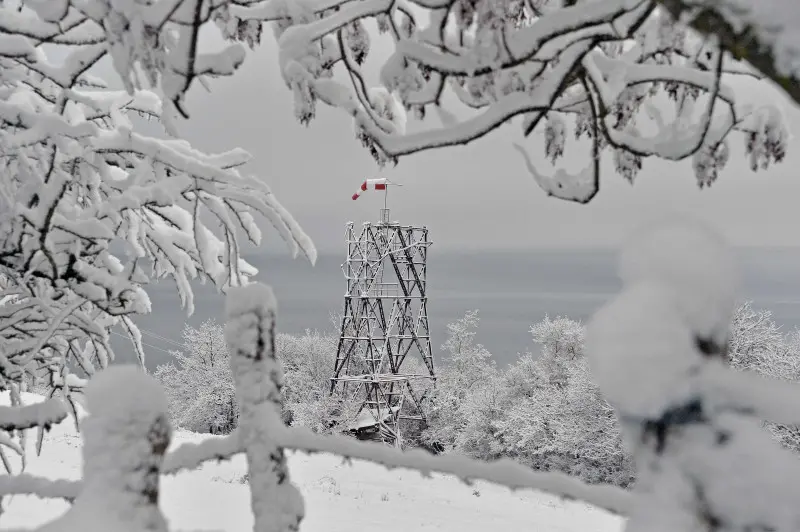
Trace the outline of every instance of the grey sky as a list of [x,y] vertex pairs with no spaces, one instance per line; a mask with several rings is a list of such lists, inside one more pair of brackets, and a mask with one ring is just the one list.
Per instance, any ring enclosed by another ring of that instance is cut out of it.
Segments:
[[[294,119],[291,94],[279,75],[275,39],[268,29],[257,52],[250,53],[238,76],[214,80],[210,94],[197,85],[188,99],[192,119],[181,127],[182,134],[197,147],[211,152],[240,146],[255,155],[250,169],[264,178],[314,240],[321,252],[341,252],[344,225],[349,219],[358,222],[375,219],[383,200],[381,193],[366,194],[355,202],[349,198],[364,178],[385,176],[406,185],[390,192],[390,206],[400,222],[428,225],[437,248],[467,249],[616,246],[636,225],[674,211],[693,213],[714,222],[735,245],[796,246],[800,241],[795,231],[800,222],[798,165],[800,158],[798,142],[792,141],[786,162],[766,171],[751,173],[743,156],[743,139],[737,136],[731,144],[732,158],[716,185],[700,192],[689,164],[647,160],[634,186],[630,186],[606,161],[600,194],[586,207],[546,197],[527,173],[518,154],[511,148],[511,141],[520,139],[518,126],[507,127],[465,147],[438,150],[402,158],[398,166],[381,171],[353,136],[352,120],[341,111],[318,104],[317,117],[307,129]],[[745,97],[759,101],[783,101],[790,131],[800,129],[800,114],[777,91],[763,84],[743,83],[741,89]],[[534,135],[525,142],[535,161],[543,164],[542,137]],[[270,249],[275,251],[279,237],[271,230],[265,235]],[[586,158],[586,148],[571,151],[568,143],[566,156]]]

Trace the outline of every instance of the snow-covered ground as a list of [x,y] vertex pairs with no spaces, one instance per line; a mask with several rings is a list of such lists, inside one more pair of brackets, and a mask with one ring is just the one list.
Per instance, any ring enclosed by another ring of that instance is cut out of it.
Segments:
[[[621,523],[618,518],[580,503],[565,502],[538,492],[512,492],[502,487],[481,483],[470,487],[450,477],[438,476],[427,479],[412,471],[390,470],[364,462],[343,463],[342,459],[331,455],[308,455],[297,453],[290,457],[291,474],[304,496],[306,503],[306,517],[301,526],[302,532],[349,532],[377,527],[386,532],[399,532],[432,530],[459,532],[505,530],[544,530],[548,532],[618,532]],[[221,530],[234,532],[252,530],[248,485],[241,480],[246,470],[244,456],[239,456],[230,462],[208,463],[199,470],[163,478],[162,506],[173,530]],[[27,472],[51,478],[79,479],[81,466],[81,441],[71,421],[67,420],[54,428],[46,437],[42,456],[36,457],[32,449]],[[20,527],[31,528],[53,519],[66,510],[67,504],[61,501],[16,496],[9,501],[8,511],[0,517],[0,529]],[[175,434],[172,448],[183,443],[200,441],[207,436],[180,431]]]

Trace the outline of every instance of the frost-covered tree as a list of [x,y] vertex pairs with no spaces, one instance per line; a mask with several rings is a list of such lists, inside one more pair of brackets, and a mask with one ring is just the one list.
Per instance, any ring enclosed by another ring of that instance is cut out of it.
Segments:
[[[517,145],[531,174],[548,195],[586,203],[599,191],[601,159],[608,156],[624,178],[632,182],[649,156],[674,161],[691,159],[699,187],[711,185],[727,162],[731,141],[745,145],[753,171],[783,159],[787,137],[777,109],[768,105],[755,108],[739,104],[732,80],[737,76],[760,77],[756,70],[737,59],[756,48],[744,38],[707,38],[688,27],[697,15],[690,6],[704,3],[726,14],[725,7],[710,2],[665,0],[666,9],[656,0],[505,0],[377,0],[373,2],[320,2],[309,0],[260,0],[230,6],[226,13],[240,24],[270,21],[279,46],[279,67],[294,100],[295,115],[302,124],[311,122],[320,103],[341,109],[353,117],[356,137],[380,164],[424,150],[467,144],[512,121],[528,139],[536,131],[544,134],[544,154],[556,166],[549,170],[534,165],[525,146]],[[584,138],[582,149],[587,155],[585,169],[575,172],[560,161],[568,144]],[[407,112],[420,119],[435,113],[437,120],[406,128]],[[390,53],[376,58],[376,38],[388,41]],[[793,61],[790,49],[781,48],[780,65]],[[764,44],[768,44],[768,24],[764,24]],[[689,10],[685,18],[671,16]],[[792,42],[786,31],[784,42]]]
[[512,458],[537,470],[567,472],[590,482],[607,482],[625,486],[632,482],[632,467],[622,447],[617,423],[612,409],[604,399],[590,377],[583,351],[584,330],[581,324],[567,318],[546,318],[531,328],[532,340],[541,347],[539,356],[527,353],[506,370],[497,370],[484,347],[475,342],[477,311],[472,311],[448,327],[449,337],[443,348],[448,353],[440,370],[430,418],[431,426],[425,431],[426,441],[440,444],[446,451],[454,451],[485,460]]
[[329,334],[322,333],[316,330],[307,330],[301,335],[292,335],[281,333],[276,334],[276,347],[277,355],[284,369],[285,379],[285,406],[291,410],[290,405],[308,403],[319,400],[329,393],[332,362],[335,358],[338,338]]
[[[209,319],[197,328],[186,325],[182,334],[186,352],[173,351],[174,360],[158,367],[154,375],[165,388],[173,421],[178,426],[197,432],[228,433],[237,425],[239,409],[236,403],[235,388],[230,369],[230,360],[222,326]],[[360,403],[330,394],[330,381],[331,363],[335,356],[337,337],[314,330],[306,330],[304,334],[296,335],[277,333],[275,337],[276,356],[284,369],[283,402],[282,418],[287,425],[304,426],[321,433],[340,433],[347,431],[347,422],[352,420]]]
[[752,302],[745,302],[736,309],[731,320],[730,334],[727,357],[733,367],[752,370],[774,377],[797,381],[800,377],[800,353],[796,352],[792,339],[794,335],[786,336],[774,320],[772,314],[769,310],[753,308]]
[[[310,241],[260,178],[239,171],[250,155],[237,149],[212,155],[199,152],[175,136],[175,119],[187,113],[184,96],[193,85],[233,73],[245,56],[244,46],[237,41],[212,54],[198,49],[199,34],[217,27],[225,36],[254,46],[259,28],[247,24],[231,27],[221,16],[227,2],[180,0],[110,2],[106,0],[3,1],[0,10],[0,238],[0,389],[10,388],[16,398],[30,374],[53,381],[69,396],[73,381],[69,376],[89,377],[113,358],[108,335],[114,326],[127,334],[143,363],[144,351],[134,317],[152,310],[146,286],[159,279],[172,280],[188,313],[194,308],[190,280],[210,281],[220,290],[243,283],[257,271],[240,258],[244,240],[259,244],[264,220],[275,226],[294,253],[301,251],[313,261],[316,254]],[[124,90],[117,90],[94,74],[93,66],[109,59]],[[158,121],[166,132],[157,138],[141,133],[140,118]],[[22,421],[25,427],[43,423],[44,419]],[[3,428],[14,427],[3,411]]]
[[277,334],[276,339],[276,351],[285,373],[283,417],[287,424],[295,426],[304,426],[318,433],[342,433],[347,431],[347,423],[355,417],[359,405],[356,401],[330,393],[331,362],[335,359],[338,337],[313,330],[308,330],[302,335]]
[[553,470],[569,473],[591,482],[606,482],[626,486],[632,482],[632,469],[627,456],[622,448],[618,425],[612,409],[603,398],[591,377],[584,353],[584,328],[579,322],[563,317],[552,318],[546,317],[531,328],[532,340],[542,348],[539,356],[525,355],[504,374],[503,387],[507,392],[505,413],[499,425],[498,437],[503,443],[503,455],[511,456],[539,470]]
[[429,425],[423,435],[423,440],[430,445],[447,450],[457,449],[459,437],[469,423],[478,421],[468,419],[465,404],[467,397],[478,392],[481,388],[490,384],[496,373],[495,365],[490,352],[475,340],[479,323],[478,309],[465,312],[465,317],[447,325],[447,339],[442,346],[444,353],[443,364],[438,371],[436,388],[431,400],[428,415]]
[[[769,311],[753,309],[752,304],[748,302],[735,310],[732,321],[730,339],[728,345],[728,358],[732,367],[739,369],[754,371],[771,378],[793,382],[800,382],[800,331],[796,330],[787,335],[783,334]],[[778,423],[766,423],[767,428],[782,445],[796,452],[800,452],[800,428]]]
[[165,390],[173,423],[177,426],[197,432],[228,433],[235,428],[238,420],[238,410],[235,394],[235,388],[230,370],[230,359],[224,336],[224,328],[212,320],[208,320],[196,328],[186,325],[182,334],[185,352],[177,351],[171,352],[174,360],[159,366],[154,374]]

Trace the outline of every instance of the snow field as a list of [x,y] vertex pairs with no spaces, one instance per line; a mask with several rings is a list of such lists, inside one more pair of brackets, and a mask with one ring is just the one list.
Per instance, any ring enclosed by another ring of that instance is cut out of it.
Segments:
[[[338,456],[291,453],[289,459],[291,477],[305,498],[306,516],[301,525],[302,532],[350,532],[378,527],[387,532],[430,531],[477,532],[515,530],[546,530],[550,532],[618,532],[622,522],[620,518],[582,503],[563,501],[543,493],[528,491],[513,492],[505,488],[485,483],[468,486],[453,478],[439,475],[427,479],[410,470],[389,470],[363,461],[348,465]],[[242,481],[246,471],[245,457],[240,454],[229,462],[207,463],[200,470],[162,477],[161,505],[172,530],[192,530],[237,532],[252,530],[253,519],[249,504],[249,486]],[[79,480],[81,473],[81,440],[69,418],[53,428],[46,437],[42,456],[37,457],[30,441],[28,473],[55,479]],[[0,518],[0,530],[19,527],[32,529],[61,515],[69,507],[65,501],[43,500],[30,496],[15,496],[7,501],[8,510]],[[184,443],[201,441],[212,436],[176,431],[171,446],[171,450]],[[29,403],[39,399],[30,395],[25,398]],[[1,396],[0,403],[7,403],[7,396]]]

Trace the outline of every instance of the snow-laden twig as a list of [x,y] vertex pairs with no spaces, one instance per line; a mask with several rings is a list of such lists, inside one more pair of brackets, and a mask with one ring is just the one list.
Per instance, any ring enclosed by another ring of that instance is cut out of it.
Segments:
[[12,475],[0,476],[0,497],[8,495],[33,495],[42,499],[53,498],[59,498],[71,502],[75,500],[79,494],[83,484],[79,481],[55,480],[28,474]]
[[721,410],[732,410],[747,413],[768,421],[793,426],[800,426],[800,383],[766,377],[752,371],[735,371],[721,364],[709,364],[697,377],[702,386],[703,392],[710,404]]
[[212,438],[199,443],[185,443],[166,455],[161,473],[170,475],[179,473],[182,471],[195,469],[207,461],[214,460],[227,460],[244,450],[239,432],[235,432],[225,437]]
[[462,456],[450,455],[435,456],[423,450],[413,450],[402,452],[392,448],[339,436],[320,435],[303,428],[285,428],[274,433],[273,438],[280,446],[309,453],[329,453],[352,459],[364,460],[385,466],[390,469],[401,468],[417,471],[426,476],[435,473],[452,475],[467,483],[478,481],[487,481],[513,489],[530,489],[540,491],[571,500],[578,500],[619,515],[628,515],[633,503],[633,498],[629,492],[611,485],[589,485],[567,474],[547,472],[537,472],[510,459],[504,459],[489,463]]
[[17,430],[23,430],[40,426],[48,428],[64,420],[68,414],[67,408],[63,401],[59,398],[54,398],[42,402],[19,407],[7,406],[0,406],[0,430],[8,431]]
[[716,36],[724,47],[732,52],[737,59],[746,60],[784,90],[786,94],[796,102],[800,103],[800,41],[797,32],[800,22],[796,3],[791,0],[658,0],[676,19],[685,19],[695,30]]
[[[269,433],[271,440],[281,448],[308,453],[326,453],[382,465],[389,469],[402,468],[417,471],[425,477],[435,473],[454,476],[467,483],[486,481],[512,489],[530,489],[554,495],[569,500],[581,501],[619,515],[628,515],[634,499],[629,492],[611,485],[588,485],[566,474],[533,471],[528,467],[507,459],[491,462],[480,461],[468,457],[452,455],[436,456],[421,450],[402,451],[338,436],[318,435],[304,428],[282,427]],[[229,459],[244,450],[238,430],[229,436],[214,438],[195,444],[184,444],[166,456],[161,472],[170,475],[193,469],[208,460]],[[32,493],[34,488],[39,497],[73,499],[80,493],[82,481],[52,481],[26,475],[19,481],[11,480],[4,484],[0,476],[0,493]]]

